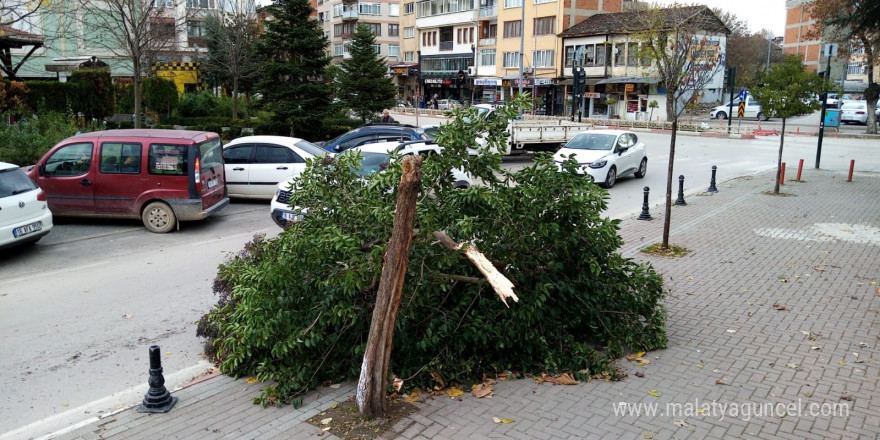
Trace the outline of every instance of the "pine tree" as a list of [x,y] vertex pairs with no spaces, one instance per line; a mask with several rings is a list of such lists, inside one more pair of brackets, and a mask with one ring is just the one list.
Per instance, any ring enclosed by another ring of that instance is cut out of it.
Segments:
[[388,66],[374,48],[375,38],[368,26],[359,23],[348,48],[351,57],[341,63],[340,84],[340,99],[357,115],[365,122],[373,115],[394,105],[395,88],[387,74]]
[[331,58],[326,53],[328,41],[317,21],[310,18],[313,10],[307,0],[277,0],[266,9],[273,18],[265,22],[266,29],[257,46],[257,52],[263,61],[263,72],[256,90],[261,93],[265,109],[274,113],[276,119],[290,126],[290,136],[300,133],[313,134],[330,111],[330,88],[321,77]]

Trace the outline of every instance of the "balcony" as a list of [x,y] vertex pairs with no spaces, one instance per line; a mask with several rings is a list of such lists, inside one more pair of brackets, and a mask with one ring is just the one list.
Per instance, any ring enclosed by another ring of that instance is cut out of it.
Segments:
[[479,18],[493,18],[498,16],[498,9],[497,5],[486,6],[480,7],[479,12]]
[[439,44],[439,50],[442,51],[449,51],[453,50],[453,46],[454,42],[452,41],[440,41]]
[[358,11],[356,10],[346,10],[342,11],[341,19],[344,21],[354,21],[358,20]]
[[482,38],[480,39],[479,40],[479,46],[482,47],[491,47],[496,45],[496,38]]

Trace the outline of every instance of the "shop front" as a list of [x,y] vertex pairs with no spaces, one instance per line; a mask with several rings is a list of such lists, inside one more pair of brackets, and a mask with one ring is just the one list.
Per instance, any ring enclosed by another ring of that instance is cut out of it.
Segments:
[[473,78],[473,84],[474,88],[473,95],[474,102],[481,103],[492,103],[502,101],[502,79],[497,77],[482,78]]
[[417,97],[419,93],[418,65],[413,63],[390,65],[390,70],[397,92],[397,99],[402,100],[411,105],[416,106],[418,102]]
[[[656,85],[659,79],[651,77],[614,77],[601,80],[598,84],[604,85],[606,96],[605,102],[608,106],[608,117],[629,120],[640,120],[647,121],[649,117],[649,108],[651,100],[657,100],[665,110],[665,96],[658,93]],[[653,116],[665,118],[665,111],[655,111]]]

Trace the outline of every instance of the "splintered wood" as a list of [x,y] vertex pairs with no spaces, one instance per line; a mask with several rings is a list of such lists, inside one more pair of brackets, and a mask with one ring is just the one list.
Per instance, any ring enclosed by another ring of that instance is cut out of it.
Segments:
[[465,242],[461,243],[457,243],[442,231],[435,231],[433,234],[443,246],[453,250],[458,250],[463,249],[466,256],[481,272],[505,305],[509,308],[506,298],[509,298],[518,303],[518,297],[513,291],[513,283],[497,270],[493,264],[474,245]]

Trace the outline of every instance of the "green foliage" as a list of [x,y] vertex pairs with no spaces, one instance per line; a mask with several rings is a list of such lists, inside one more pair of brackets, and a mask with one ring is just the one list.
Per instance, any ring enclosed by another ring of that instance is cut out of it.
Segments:
[[180,99],[177,110],[179,115],[183,117],[212,116],[219,116],[220,105],[218,97],[206,91],[202,91],[195,93],[187,93]]
[[75,87],[72,91],[71,109],[76,113],[81,113],[88,119],[102,119],[113,114],[115,97],[114,90],[109,69],[79,69],[72,72],[70,81]]
[[69,104],[72,104],[73,98],[76,94],[77,85],[70,82],[64,83],[53,81],[25,81],[28,91],[26,100],[28,106],[32,111],[43,112],[54,112],[63,113],[67,112]]
[[262,103],[265,109],[271,112],[288,127],[287,135],[301,137],[300,131],[320,126],[322,119],[330,113],[330,88],[321,77],[330,60],[326,52],[328,41],[319,22],[312,18],[313,10],[308,0],[278,0],[265,8],[274,19],[265,21],[266,29],[256,46],[259,57],[262,61],[262,74],[256,89],[262,96]]
[[141,85],[143,96],[144,105],[151,110],[164,116],[170,116],[172,111],[178,104],[179,97],[177,89],[173,81],[164,78],[156,77],[145,78]]
[[377,54],[374,48],[375,38],[368,26],[360,23],[353,34],[348,49],[351,57],[343,61],[338,73],[339,87],[338,95],[341,101],[366,123],[370,118],[383,110],[394,106],[395,88],[387,74],[387,65],[384,61],[384,57]]
[[810,113],[821,108],[821,104],[813,98],[822,93],[825,87],[831,86],[813,72],[807,70],[797,55],[788,55],[783,62],[773,65],[769,73],[762,78],[762,86],[752,89],[751,92],[760,104],[763,112],[767,115],[773,117],[785,118]]
[[[501,169],[501,156],[489,153],[505,142],[507,121],[530,103],[522,96],[514,106],[497,109],[501,117],[483,119],[472,109],[456,109],[454,118],[441,128],[436,141],[445,148],[443,154],[426,158],[421,168],[423,198],[419,199],[411,254],[395,329],[391,369],[410,386],[432,386],[431,370],[438,372],[447,382],[480,380],[483,374],[508,369],[528,373],[567,371],[614,372],[610,361],[628,349],[649,350],[666,346],[663,280],[650,266],[633,262],[615,253],[623,243],[617,232],[619,221],[601,216],[607,205],[607,192],[577,174],[575,160],[567,160],[561,173],[549,154],[537,156],[534,164],[514,173]],[[258,238],[220,268],[213,287],[220,296],[217,306],[201,319],[198,328],[225,373],[279,382],[258,401],[264,404],[287,401],[323,381],[357,377],[372,316],[372,308],[393,223],[397,187],[401,174],[400,161],[392,161],[385,171],[360,180],[352,170],[359,162],[355,153],[309,163],[304,173],[294,181],[291,205],[309,209],[306,217],[273,239]],[[433,231],[446,231],[454,240],[472,242],[513,281],[520,300],[506,308],[487,284],[462,281],[483,276],[461,252],[451,251],[435,243]],[[453,189],[450,169],[463,168],[484,184],[463,190]],[[488,144],[479,155],[469,155],[468,148],[478,148],[474,138],[488,129]]]
[[116,105],[116,113],[133,114],[134,112],[134,92],[133,85],[129,83],[117,83],[117,87],[116,94],[117,98]]
[[39,115],[32,116],[22,121],[10,125],[6,121],[0,122],[0,161],[14,163],[20,165],[29,165],[33,164],[58,142],[79,132],[95,131],[99,128],[96,124],[90,124],[85,127],[78,126],[74,116],[53,112],[46,112]]

